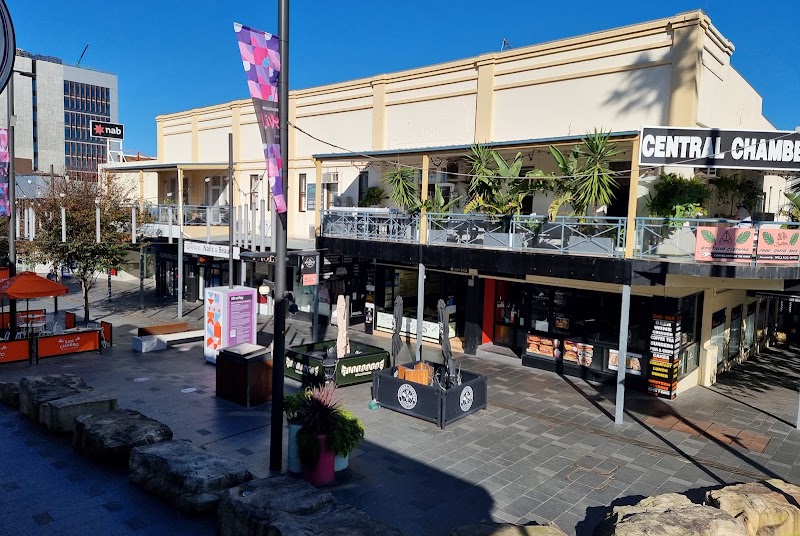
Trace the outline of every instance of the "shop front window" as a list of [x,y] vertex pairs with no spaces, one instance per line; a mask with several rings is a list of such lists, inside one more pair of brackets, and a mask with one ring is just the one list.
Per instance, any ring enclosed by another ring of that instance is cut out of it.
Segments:
[[739,354],[742,331],[742,319],[743,307],[740,305],[731,310],[731,322],[729,342],[727,357],[728,359],[732,359]]
[[726,356],[725,337],[725,330],[727,311],[724,309],[716,312],[712,315],[712,328],[710,344],[716,347],[717,353],[717,364],[720,364],[724,362]]
[[751,348],[754,344],[755,340],[756,322],[756,302],[747,305],[747,313],[745,329],[744,346],[747,349]]

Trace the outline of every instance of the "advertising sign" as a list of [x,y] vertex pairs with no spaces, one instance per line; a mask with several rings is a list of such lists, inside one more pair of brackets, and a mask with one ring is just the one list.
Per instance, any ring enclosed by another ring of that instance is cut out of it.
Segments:
[[[642,355],[628,352],[626,355],[626,374],[641,376],[642,374]],[[611,370],[618,370],[619,356],[619,351],[615,349],[609,349],[608,364],[608,368]]]
[[64,334],[48,336],[41,336],[36,339],[37,349],[37,358],[43,358],[92,351],[98,351],[100,348],[100,335],[99,331],[87,331],[70,334]]
[[124,138],[124,126],[120,124],[94,120],[90,120],[90,132],[92,137],[99,138],[107,138],[121,140]]
[[695,261],[715,261],[719,260],[737,262],[750,262],[754,247],[754,233],[752,228],[744,227],[698,227],[695,248]]
[[313,286],[318,284],[317,273],[317,256],[303,256],[301,259],[301,268],[302,282],[303,286]]
[[557,359],[561,357],[561,352],[559,348],[560,344],[559,339],[532,334],[527,334],[527,344],[526,349],[527,353],[534,354],[541,357],[545,357],[549,359]]
[[267,166],[267,174],[275,208],[278,213],[285,213],[287,209],[282,180],[282,166],[280,140],[280,126],[278,97],[278,82],[281,66],[278,37],[265,32],[234,23],[234,27],[251,97],[254,105]]
[[251,292],[233,292],[228,294],[228,339],[226,347],[246,343],[255,344],[255,293]]
[[30,353],[29,341],[27,340],[9,341],[0,342],[0,364],[3,363],[23,361],[28,361]]
[[677,387],[678,371],[680,364],[680,317],[674,315],[654,314],[653,319],[653,327],[650,338],[650,350],[653,357],[649,360],[648,375],[648,392],[659,397],[671,399],[675,398]]
[[791,230],[776,228],[768,228],[762,227],[759,232],[759,236],[756,253],[757,262],[762,263],[772,263],[776,264],[787,263],[797,263],[800,259],[800,229],[795,229]]
[[717,168],[800,171],[800,132],[792,131],[765,131],[729,130],[694,128],[660,127],[642,127],[639,160],[642,166],[680,166],[696,168]]
[[256,310],[257,304],[256,289],[237,285],[232,288],[226,287],[210,287],[205,289],[204,310],[205,325],[203,343],[205,360],[215,364],[219,350],[244,343],[256,344]]
[[10,159],[8,143],[8,129],[4,128],[0,128],[0,217],[10,215],[8,190],[9,186],[9,179]]
[[570,340],[564,340],[564,347],[563,360],[579,364],[585,367],[590,367],[593,361],[594,347],[591,345]]
[[[213,244],[202,242],[188,241],[184,241],[184,253],[186,253],[203,256],[228,259],[230,250],[228,245],[218,244]],[[234,246],[233,251],[233,256],[234,260],[240,260],[241,247]]]

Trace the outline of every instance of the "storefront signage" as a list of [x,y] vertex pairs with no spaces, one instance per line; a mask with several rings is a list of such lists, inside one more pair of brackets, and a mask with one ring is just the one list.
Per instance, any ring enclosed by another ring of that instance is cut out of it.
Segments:
[[800,259],[800,230],[791,230],[776,228],[768,228],[762,227],[759,232],[756,254],[757,261],[760,263],[772,263],[776,264],[785,263],[797,263]]
[[316,211],[316,184],[312,183],[313,184],[307,184],[306,189],[306,211]]
[[[438,322],[433,322],[423,321],[422,338],[428,340],[439,343],[440,330]],[[384,312],[378,312],[376,318],[376,328],[384,331],[393,332],[394,328],[394,323],[393,314]],[[401,324],[400,333],[405,335],[416,336],[417,330],[417,320],[412,318],[403,317]],[[455,322],[450,322],[449,327],[449,338],[455,337]]]
[[698,227],[697,232],[695,250],[695,261],[713,261],[720,260],[738,262],[747,262],[751,260],[754,247],[754,228],[742,227]]
[[[642,354],[628,353],[626,355],[626,374],[641,376],[642,374]],[[609,349],[608,364],[608,368],[611,370],[618,370],[619,356],[619,351],[615,349]]]
[[[228,259],[230,254],[228,245],[216,244],[212,244],[204,242],[184,241],[184,253],[192,254],[202,256],[208,256],[216,258],[223,258]],[[234,246],[233,251],[233,256],[234,260],[240,260],[240,254],[241,250],[238,246]]]
[[361,362],[353,362],[352,359],[346,362],[341,362],[339,366],[339,374],[343,377],[356,377],[371,376],[372,372],[382,370],[386,365],[386,360],[383,356],[376,360],[374,357],[366,359]]
[[301,263],[302,285],[305,286],[313,286],[318,284],[317,271],[317,257],[310,255],[301,257]]
[[640,165],[651,166],[680,166],[696,168],[716,168],[800,171],[800,132],[790,131],[756,131],[662,127],[643,127],[641,132],[640,153],[639,157]]
[[310,376],[315,377],[320,374],[320,369],[319,365],[313,366],[304,364],[289,357],[285,357],[285,375],[297,380],[302,380],[304,376]]
[[[648,375],[648,392],[656,396],[673,399],[676,393],[677,387],[678,371],[680,364],[680,327],[681,317],[674,315],[653,314],[653,326],[650,338],[650,350],[653,357],[649,360]],[[611,355],[608,362],[611,369]]]
[[37,349],[37,357],[42,358],[100,350],[100,336],[99,331],[86,331],[72,334],[65,334],[39,337],[36,339]]
[[124,137],[124,126],[120,124],[90,120],[90,133],[92,137],[99,138],[105,138],[122,140]]

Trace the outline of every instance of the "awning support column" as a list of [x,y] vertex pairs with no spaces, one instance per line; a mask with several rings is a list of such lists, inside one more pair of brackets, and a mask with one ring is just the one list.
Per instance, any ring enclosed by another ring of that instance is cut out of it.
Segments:
[[622,286],[622,297],[620,321],[618,360],[617,367],[616,404],[615,413],[615,424],[619,425],[623,423],[625,391],[625,380],[627,357],[628,329],[629,325],[630,302],[631,287],[628,283]]
[[639,162],[640,140],[638,136],[632,142],[632,151],[628,206],[627,218],[625,228],[625,236],[624,240],[625,252],[625,258],[632,258],[635,246],[636,232],[635,219],[637,214],[639,175]]

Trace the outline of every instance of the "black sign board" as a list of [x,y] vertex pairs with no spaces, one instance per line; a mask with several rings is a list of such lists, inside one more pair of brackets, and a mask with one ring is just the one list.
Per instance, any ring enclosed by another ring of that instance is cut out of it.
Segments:
[[305,275],[308,274],[315,274],[316,272],[317,260],[316,256],[308,255],[310,256],[302,256],[301,261],[301,274]]
[[716,168],[800,171],[800,132],[788,131],[762,131],[659,127],[643,127],[641,133],[639,163],[644,166],[682,166],[696,168]]
[[90,121],[90,133],[92,137],[99,138],[109,138],[122,140],[124,137],[124,128],[122,124],[118,124],[93,120]]
[[659,397],[673,399],[676,395],[678,376],[678,371],[680,364],[680,317],[675,315],[653,314],[653,326],[650,338],[650,348],[651,356],[648,369],[648,392]]
[[342,260],[342,255],[329,255],[325,254],[323,258],[323,266],[327,267],[339,264],[341,264]]

